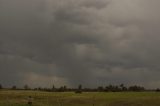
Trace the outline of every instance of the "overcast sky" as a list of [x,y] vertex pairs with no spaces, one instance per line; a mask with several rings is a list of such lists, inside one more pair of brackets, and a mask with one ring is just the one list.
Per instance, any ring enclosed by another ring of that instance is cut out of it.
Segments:
[[86,87],[94,87],[99,85],[118,84],[123,83],[127,85],[133,85],[135,84],[144,86],[148,88],[155,88],[160,87],[160,29],[160,0],[0,0],[0,83],[5,86],[11,86],[13,85],[22,86],[26,84],[33,87],[43,86],[41,87],[50,87],[53,83],[55,86],[66,85],[72,87],[82,84]]

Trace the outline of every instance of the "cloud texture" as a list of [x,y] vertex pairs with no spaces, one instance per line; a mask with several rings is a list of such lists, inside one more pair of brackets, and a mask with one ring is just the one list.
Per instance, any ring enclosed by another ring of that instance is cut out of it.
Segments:
[[32,86],[51,86],[53,83],[58,86],[62,85],[75,86],[82,84],[87,87],[94,87],[98,85],[117,84],[124,83],[128,85],[131,84],[139,84],[149,88],[159,87],[160,81],[159,74],[160,76],[160,51],[159,47],[160,43],[160,15],[159,10],[160,0],[86,0],[26,0],[0,0],[0,76],[0,83],[6,86],[17,85],[22,86],[25,84]]

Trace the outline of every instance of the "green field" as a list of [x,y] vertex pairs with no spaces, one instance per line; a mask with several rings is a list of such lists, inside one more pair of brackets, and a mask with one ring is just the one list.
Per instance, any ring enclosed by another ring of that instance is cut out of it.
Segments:
[[101,92],[93,93],[88,93],[76,94],[72,92],[64,92],[60,93],[48,92],[28,91],[20,91],[2,90],[4,91],[0,91],[0,106],[27,106],[27,100],[28,96],[32,96],[34,98],[33,102],[33,106],[160,106],[160,93],[154,92],[111,92],[107,93]]

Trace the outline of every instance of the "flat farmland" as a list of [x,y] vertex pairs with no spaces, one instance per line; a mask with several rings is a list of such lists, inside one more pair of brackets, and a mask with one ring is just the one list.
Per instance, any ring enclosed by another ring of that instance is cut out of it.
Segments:
[[27,104],[28,96],[32,96],[33,100],[33,102],[32,106],[160,106],[160,93],[156,92],[84,92],[81,94],[77,94],[73,92],[51,92],[31,91],[23,91],[5,90],[1,90],[0,93],[0,106],[28,106]]

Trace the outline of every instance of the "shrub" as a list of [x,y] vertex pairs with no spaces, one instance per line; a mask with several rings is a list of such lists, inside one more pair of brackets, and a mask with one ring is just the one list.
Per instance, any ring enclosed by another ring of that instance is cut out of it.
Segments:
[[0,89],[2,89],[3,88],[1,84],[0,85]]

